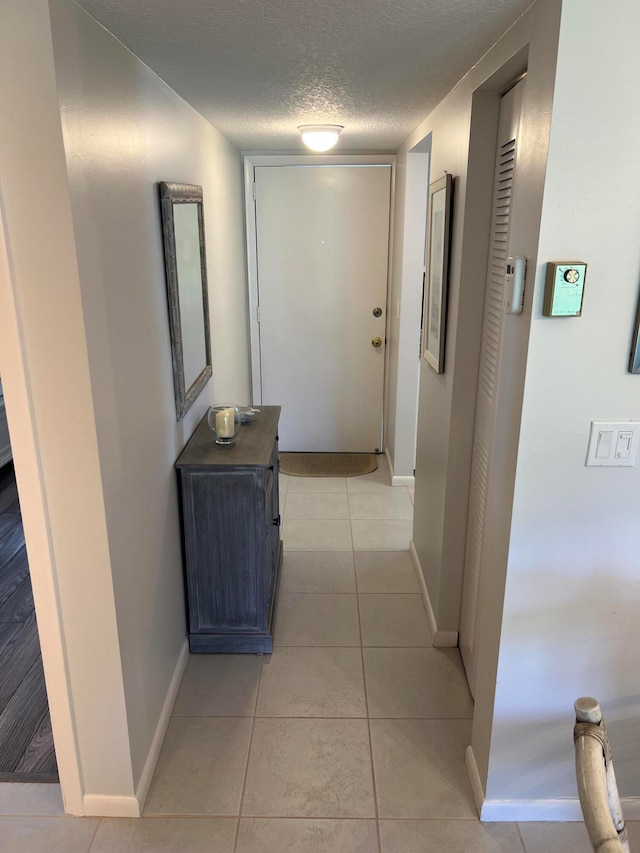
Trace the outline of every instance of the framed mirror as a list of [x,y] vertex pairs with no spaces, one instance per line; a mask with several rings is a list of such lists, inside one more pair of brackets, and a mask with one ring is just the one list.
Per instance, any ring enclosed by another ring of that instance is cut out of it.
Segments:
[[171,340],[176,412],[178,422],[183,418],[212,375],[208,298],[203,217],[203,203],[202,186],[165,182],[159,183],[168,306]]

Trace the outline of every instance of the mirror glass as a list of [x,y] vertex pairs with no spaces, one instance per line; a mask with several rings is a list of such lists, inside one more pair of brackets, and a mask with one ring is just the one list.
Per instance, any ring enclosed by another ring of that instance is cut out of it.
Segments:
[[204,238],[202,190],[201,186],[172,183],[160,183],[160,193],[166,278],[171,340],[176,412],[177,421],[182,419],[212,375],[205,248]]
[[190,388],[197,379],[206,361],[206,349],[204,329],[204,309],[203,300],[198,215],[197,205],[193,203],[173,204],[176,261],[181,331],[184,380],[185,388]]

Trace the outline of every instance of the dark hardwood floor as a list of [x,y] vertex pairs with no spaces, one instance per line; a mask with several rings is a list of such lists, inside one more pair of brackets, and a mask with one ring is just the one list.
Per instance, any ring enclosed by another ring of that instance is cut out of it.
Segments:
[[13,465],[9,463],[0,469],[0,782],[46,782],[59,781],[51,728],[25,543]]

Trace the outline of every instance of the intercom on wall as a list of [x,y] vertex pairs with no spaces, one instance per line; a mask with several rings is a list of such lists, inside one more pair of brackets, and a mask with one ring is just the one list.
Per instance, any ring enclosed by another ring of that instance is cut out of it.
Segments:
[[574,317],[581,316],[587,264],[581,261],[566,261],[562,262],[548,262],[547,267],[543,308],[543,315],[547,317]]

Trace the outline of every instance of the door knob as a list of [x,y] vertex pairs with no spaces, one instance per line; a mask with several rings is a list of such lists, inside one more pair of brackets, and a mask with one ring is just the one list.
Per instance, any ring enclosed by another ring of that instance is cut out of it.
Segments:
[[381,347],[383,342],[381,338],[379,337],[373,337],[371,343],[374,348],[379,348]]

